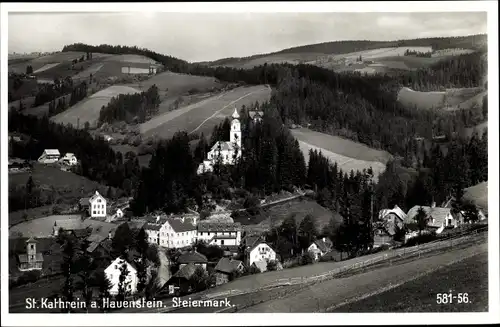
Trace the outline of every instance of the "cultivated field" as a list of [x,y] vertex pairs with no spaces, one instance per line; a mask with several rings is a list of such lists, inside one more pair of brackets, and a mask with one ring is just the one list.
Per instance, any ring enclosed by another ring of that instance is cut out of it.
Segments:
[[143,81],[139,84],[137,84],[137,88],[144,90],[146,90],[153,85],[156,85],[160,91],[166,92],[166,96],[175,96],[183,94],[191,90],[195,89],[199,91],[207,90],[216,87],[220,87],[222,84],[216,78],[175,73],[167,71],[153,76],[147,80]]
[[375,178],[384,171],[386,164],[392,156],[388,152],[380,150],[373,149],[363,144],[339,137],[313,131],[305,128],[299,129],[292,129],[291,132],[298,141],[307,164],[309,160],[309,150],[321,150],[322,154],[332,162],[336,162],[340,168],[345,172],[367,169],[372,166]]
[[432,109],[442,109],[450,111],[456,110],[469,109],[480,106],[482,105],[483,97],[488,92],[478,87],[471,88],[449,89],[445,91],[423,92],[415,91],[406,87],[402,87],[398,94],[398,101],[404,105],[410,107],[414,107],[425,110]]
[[72,80],[77,80],[87,78],[91,75],[90,74],[94,75],[105,65],[102,63],[97,63],[95,64],[94,64],[87,69],[82,72],[79,73],[72,77],[74,79]]
[[483,132],[487,129],[488,125],[488,122],[486,121],[482,123],[473,127],[469,128],[466,129],[466,134],[469,138],[470,137],[472,136],[474,132],[477,132],[480,138],[481,137],[482,137]]
[[467,199],[471,201],[479,207],[483,209],[484,210],[488,211],[488,182],[486,181],[465,189],[464,195],[464,199]]
[[60,114],[51,117],[51,120],[57,123],[74,125],[74,127],[83,128],[86,122],[89,122],[91,126],[95,125],[98,121],[101,108],[109,103],[112,97],[116,97],[120,94],[128,94],[139,93],[140,91],[131,87],[115,85],[102,90],[81,101]]
[[467,54],[470,54],[476,51],[472,50],[473,49],[463,49],[455,48],[451,48],[449,49],[444,49],[438,50],[433,52],[432,57],[436,57],[455,56]]
[[190,133],[196,132],[199,133],[210,134],[214,126],[220,123],[226,117],[230,116],[233,112],[235,107],[239,108],[243,105],[249,106],[257,101],[265,101],[269,100],[271,92],[271,88],[261,85],[260,86],[240,87],[206,99],[201,101],[158,116],[140,125],[140,130],[144,137],[155,136],[162,138],[171,138],[175,132],[184,130]]
[[[446,312],[479,312],[488,310],[488,258],[486,252],[440,269],[430,274],[383,293],[372,296],[365,299],[342,306],[332,312]],[[468,293],[468,299],[472,302],[459,304],[455,298],[453,304],[436,304],[436,294],[451,291],[456,295],[463,293]]]
[[39,73],[45,71],[54,67],[60,64],[58,63],[53,63],[49,64],[46,64],[40,68],[34,71],[33,70],[33,74]]
[[125,55],[110,55],[105,58],[104,61],[113,61],[125,63],[131,63],[150,64],[154,64],[157,62],[152,59],[141,55],[127,54],[123,54]]

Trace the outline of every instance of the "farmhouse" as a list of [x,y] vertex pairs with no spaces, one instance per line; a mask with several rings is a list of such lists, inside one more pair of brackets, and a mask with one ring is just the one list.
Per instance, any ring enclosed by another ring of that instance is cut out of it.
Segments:
[[27,160],[21,159],[11,159],[9,158],[8,162],[8,166],[9,172],[18,172],[24,170],[29,169],[29,164]]
[[126,291],[130,294],[136,293],[138,280],[137,275],[137,270],[134,265],[119,257],[114,260],[104,271],[111,284],[109,292],[112,296],[118,294],[119,282],[122,268],[124,264],[127,267],[128,273],[125,279]]
[[262,121],[264,113],[263,111],[251,110],[248,112],[250,119],[254,122],[252,123],[257,123]]
[[83,222],[79,219],[60,219],[62,220],[57,220],[54,222],[53,231],[53,235],[58,237],[59,231],[61,228],[66,232],[71,233],[77,230],[85,229],[84,228]]
[[72,153],[66,153],[65,156],[60,159],[60,162],[69,166],[73,166],[77,164],[77,160],[76,156]]
[[240,245],[241,241],[241,232],[242,228],[240,223],[217,222],[209,221],[201,221],[197,227],[197,239],[205,242],[210,245],[227,246],[236,246]]
[[199,266],[206,270],[206,268],[208,261],[206,257],[202,254],[192,250],[190,251],[185,252],[181,255],[180,255],[177,261],[179,263],[179,267],[181,268],[189,264],[192,264],[196,266]]
[[427,226],[432,229],[436,229],[436,232],[439,233],[445,228],[453,228],[458,226],[461,222],[460,215],[453,215],[451,212],[451,208],[444,208],[432,206],[417,206],[412,207],[408,212],[407,217],[407,224],[416,223],[415,219],[418,213],[419,208],[422,207],[427,216],[428,222]]
[[168,216],[147,217],[147,223],[143,226],[148,236],[149,242],[158,244],[160,246],[167,248],[180,248],[192,245],[196,239],[196,223],[198,219],[197,214],[187,214],[189,215],[176,216],[166,217]]
[[181,268],[171,277],[167,283],[167,285],[172,285],[180,290],[181,293],[185,293],[189,292],[190,286],[190,281],[196,270],[197,266],[193,262],[185,265]]
[[90,217],[95,218],[106,218],[106,209],[107,201],[104,197],[103,198],[97,190],[92,197],[88,198],[82,198],[79,202],[80,207],[85,210],[88,210]]
[[333,245],[331,241],[323,236],[323,238],[313,241],[307,250],[308,252],[313,254],[314,255],[314,259],[317,260],[331,250]]
[[380,210],[379,215],[379,220],[383,222],[388,233],[392,236],[396,233],[396,228],[403,228],[404,222],[407,218],[407,216],[402,209],[395,205],[393,209],[386,209]]
[[42,270],[43,266],[44,259],[42,253],[37,252],[36,246],[38,242],[33,238],[31,238],[26,241],[26,254],[18,254],[19,264],[19,270],[21,271],[38,270]]
[[262,241],[260,242],[256,242],[251,248],[247,250],[247,257],[248,265],[250,266],[254,264],[263,272],[267,270],[267,262],[271,260],[276,260],[276,251],[267,243]]
[[241,126],[239,120],[239,115],[235,107],[235,109],[232,118],[230,133],[230,141],[220,141],[216,142],[208,153],[207,160],[202,161],[197,170],[197,174],[213,171],[214,164],[219,163],[223,165],[233,165],[237,159],[241,157]]
[[45,164],[54,163],[58,161],[60,157],[60,153],[58,149],[45,149],[41,156],[38,158],[38,162]]
[[214,269],[216,278],[216,285],[220,285],[228,282],[232,273],[236,272],[241,272],[245,269],[242,261],[231,259],[233,258],[221,258]]

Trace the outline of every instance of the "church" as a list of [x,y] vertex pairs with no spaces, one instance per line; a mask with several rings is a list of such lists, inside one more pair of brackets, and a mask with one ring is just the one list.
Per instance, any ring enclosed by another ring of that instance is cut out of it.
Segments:
[[230,141],[217,141],[210,150],[207,155],[207,159],[202,162],[197,169],[197,173],[200,174],[213,171],[213,167],[218,160],[223,165],[234,165],[236,159],[240,158],[242,149],[241,144],[241,124],[239,120],[240,117],[235,107],[232,117],[230,132]]

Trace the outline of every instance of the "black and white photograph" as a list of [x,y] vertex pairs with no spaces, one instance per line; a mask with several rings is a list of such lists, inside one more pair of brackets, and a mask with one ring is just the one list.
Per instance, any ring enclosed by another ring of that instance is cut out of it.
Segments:
[[2,4],[1,70],[2,324],[39,326],[177,324],[235,325],[275,324],[387,323],[387,314],[396,314],[400,323],[499,323],[498,96],[498,3],[494,1],[374,2],[167,3],[48,3]]

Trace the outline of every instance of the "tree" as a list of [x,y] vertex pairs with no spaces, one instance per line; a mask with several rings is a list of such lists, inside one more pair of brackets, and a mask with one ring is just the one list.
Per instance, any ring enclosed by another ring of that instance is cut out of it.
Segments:
[[123,261],[119,269],[120,271],[118,287],[118,293],[116,297],[118,301],[123,301],[129,294],[130,296],[130,284],[131,282],[129,278],[130,271],[128,269],[128,264],[125,259],[121,261]]
[[33,73],[33,67],[30,65],[29,64],[26,68],[26,75],[29,75]]
[[195,292],[199,292],[207,289],[211,286],[212,280],[212,279],[206,271],[201,267],[197,266],[196,269],[190,279],[190,285],[191,289]]
[[479,219],[479,211],[476,206],[475,204],[470,201],[464,201],[461,207],[461,213],[465,222],[473,223],[478,221]]
[[161,290],[162,289],[159,282],[157,270],[152,270],[151,273],[149,280],[145,286],[145,287],[144,291],[146,300],[152,300],[156,298],[154,297],[157,297]]
[[66,301],[74,301],[74,291],[75,291],[73,275],[75,269],[74,264],[76,248],[75,240],[71,237],[66,237],[63,249],[63,262],[61,266],[65,280],[63,287],[62,295]]
[[315,220],[312,215],[308,214],[304,218],[301,222],[298,229],[298,236],[301,249],[307,249],[310,245],[316,238],[318,235],[315,224]]
[[419,235],[421,235],[422,231],[427,227],[428,221],[428,217],[426,212],[423,207],[419,207],[417,214],[415,218],[419,232]]
[[75,285],[75,289],[81,291],[86,304],[87,313],[91,305],[93,295],[94,273],[97,266],[94,259],[90,255],[87,250],[89,243],[85,241],[81,243],[81,247],[75,262],[75,269],[79,278]]
[[147,279],[147,261],[146,263],[147,255],[147,251],[149,246],[148,241],[148,236],[143,227],[138,232],[135,244],[136,244],[137,249],[141,256],[136,262],[138,283],[137,286],[137,292],[142,293],[146,287]]
[[115,254],[119,256],[121,255],[125,255],[130,248],[133,244],[134,238],[133,232],[131,231],[129,225],[126,223],[122,223],[124,224],[119,225],[115,232],[115,234],[112,240],[112,248]]

